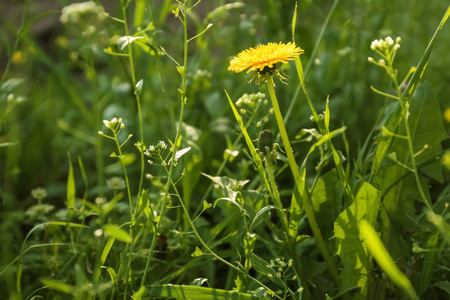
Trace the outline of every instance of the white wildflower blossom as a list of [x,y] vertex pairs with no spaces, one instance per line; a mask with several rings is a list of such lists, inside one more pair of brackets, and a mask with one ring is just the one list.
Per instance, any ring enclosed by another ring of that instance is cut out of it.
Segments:
[[88,1],[86,2],[78,3],[74,3],[63,8],[61,16],[60,21],[65,24],[70,22],[71,23],[79,23],[83,19],[92,22],[104,20],[106,16],[104,10],[102,6],[98,5],[93,1]]
[[116,177],[111,177],[111,178],[106,181],[108,187],[113,190],[124,190],[126,186],[125,180],[123,178],[115,176]]
[[32,197],[36,199],[37,200],[41,200],[47,197],[47,193],[45,189],[39,187],[37,188],[32,190],[31,193]]

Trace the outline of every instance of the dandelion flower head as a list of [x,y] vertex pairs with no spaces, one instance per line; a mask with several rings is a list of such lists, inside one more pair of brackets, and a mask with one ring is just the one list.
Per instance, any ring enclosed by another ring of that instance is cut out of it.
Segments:
[[304,50],[290,42],[286,44],[281,42],[279,43],[269,43],[266,45],[262,45],[242,51],[230,61],[230,65],[228,69],[237,73],[241,72],[247,69],[247,73],[254,71],[258,71],[261,73],[269,72],[275,69],[277,63],[287,63],[288,60],[292,60],[304,52]]

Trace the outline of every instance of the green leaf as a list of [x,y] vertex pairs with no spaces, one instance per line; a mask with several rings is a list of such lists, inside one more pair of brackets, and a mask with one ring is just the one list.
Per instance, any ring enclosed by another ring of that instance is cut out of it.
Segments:
[[[249,148],[250,152],[258,170],[259,175],[264,179],[264,182],[266,187],[268,191],[269,191],[271,195],[272,193],[269,182],[260,157],[256,151],[253,142],[248,133],[240,115],[237,110],[233,102],[226,91],[225,92],[227,97],[230,105],[232,109],[234,115],[239,125],[246,142],[248,148]],[[298,206],[295,202],[295,200],[293,205],[297,207]]]
[[74,287],[68,284],[61,282],[43,278],[41,280],[42,284],[43,284],[49,288],[55,290],[68,294],[72,294],[75,289]]
[[[416,162],[419,164],[428,160],[441,152],[442,150],[441,142],[448,137],[443,123],[441,110],[435,94],[429,82],[425,81],[417,90],[411,99],[410,104],[408,122],[410,130],[414,153],[416,154]],[[397,153],[397,159],[402,163],[406,164],[410,158],[407,141],[403,139],[394,139],[392,150]],[[426,166],[421,170],[426,174],[442,183],[443,181],[442,166],[440,162],[436,162]],[[397,134],[406,136],[406,131],[402,123]]]
[[336,220],[341,210],[342,203],[343,187],[341,181],[339,180],[335,169],[322,176],[317,182],[313,191],[312,190],[311,199],[312,205],[316,215],[318,224],[324,234],[325,238],[332,236],[332,228],[329,228],[330,220]]
[[67,207],[70,213],[71,214],[72,214],[74,209],[75,209],[75,183],[74,179],[72,163],[71,160],[70,155],[68,152],[69,164],[69,170],[67,182]]
[[260,217],[266,212],[270,210],[278,210],[282,213],[283,213],[282,209],[277,207],[273,205],[268,205],[259,210],[253,219],[250,225],[249,230],[250,231],[252,231],[253,227]]
[[370,251],[376,260],[378,264],[395,284],[406,291],[410,298],[414,300],[420,300],[416,293],[411,283],[406,275],[402,273],[400,269],[396,265],[381,241],[379,236],[372,226],[368,221],[363,219],[361,220],[359,225],[362,237],[364,237],[364,245],[367,246]]
[[291,26],[292,30],[292,42],[295,43],[295,32],[297,17],[297,3],[296,1],[295,6],[294,13]]
[[418,291],[419,296],[423,296],[429,286],[432,279],[433,271],[435,267],[436,262],[436,258],[439,252],[433,250],[437,249],[438,240],[439,236],[439,232],[434,232],[436,233],[431,234],[428,241],[427,245],[428,251],[424,254],[423,267],[420,277],[420,281]]
[[126,243],[130,243],[132,241],[132,237],[124,230],[118,227],[117,225],[113,224],[105,224],[103,227],[105,233],[109,235],[109,236],[118,240]]
[[[416,90],[419,82],[422,77],[438,35],[443,26],[450,14],[450,5],[449,5],[446,12],[441,21],[429,43],[417,66],[416,70],[401,96],[401,100],[406,104],[411,96]],[[372,172],[376,173],[379,169],[391,145],[392,140],[392,136],[382,136],[378,145],[372,166]],[[385,125],[388,130],[392,132],[395,132],[404,115],[400,105],[399,104],[393,112]]]
[[436,282],[434,285],[439,288],[443,290],[449,294],[450,296],[450,282],[448,281],[442,281],[440,282]]
[[256,236],[255,234],[251,234],[247,232],[247,233],[244,238],[245,258],[245,262],[244,266],[246,270],[250,270],[251,266],[251,260],[254,248],[256,244]]
[[116,279],[117,275],[114,269],[110,267],[102,266],[103,269],[106,269],[110,276],[111,282],[113,284],[114,284]]
[[368,183],[364,181],[355,198],[355,202],[342,212],[334,223],[335,237],[337,241],[338,248],[337,253],[340,257],[343,265],[341,276],[342,283],[337,296],[341,295],[350,290],[357,288],[361,288],[361,294],[365,295],[367,280],[367,274],[369,267],[369,262],[367,254],[367,248],[363,245],[359,234],[358,225],[359,221],[366,219],[370,224],[374,223],[377,217],[380,204],[380,192]]
[[116,238],[110,237],[109,237],[103,249],[100,260],[102,265],[103,264],[104,264],[109,253],[114,243],[115,239]]
[[143,295],[145,294],[146,290],[145,286],[141,286],[141,288],[136,292],[132,295],[132,299],[135,300],[141,300]]
[[196,247],[195,251],[190,255],[193,257],[198,257],[203,255],[203,253],[200,248]]
[[147,206],[149,199],[148,191],[147,190],[143,190],[140,197],[139,197],[136,205],[135,218],[137,218],[142,214],[144,210]]
[[287,286],[285,282],[280,278],[276,276],[276,271],[269,267],[269,263],[255,254],[253,254],[252,257],[252,267],[259,273],[263,275],[268,277],[271,281],[278,285],[280,288],[287,289]]
[[204,211],[212,207],[212,204],[208,203],[205,199],[203,202],[203,211]]
[[155,297],[160,299],[165,297],[175,299],[209,300],[245,300],[268,299],[264,297],[257,297],[247,294],[219,289],[215,289],[206,287],[193,286],[187,285],[175,285],[167,284],[165,285],[161,285],[147,286],[147,292],[151,298],[155,298]]

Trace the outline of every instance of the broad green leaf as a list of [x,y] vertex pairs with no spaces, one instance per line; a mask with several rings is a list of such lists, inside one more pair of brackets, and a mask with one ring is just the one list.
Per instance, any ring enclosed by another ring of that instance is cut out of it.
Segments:
[[361,237],[363,237],[365,244],[372,254],[376,260],[378,264],[388,276],[396,285],[405,290],[405,292],[409,295],[411,299],[416,300],[420,300],[416,293],[411,283],[406,275],[402,273],[400,269],[396,265],[381,241],[379,236],[372,226],[368,221],[363,219],[361,220],[359,225],[361,233]]
[[[433,48],[437,38],[438,34],[446,21],[450,13],[450,5],[449,5],[446,12],[443,17],[428,45],[418,64],[415,72],[401,96],[401,100],[406,104],[409,100],[411,96],[416,90],[419,82],[423,75]],[[392,140],[392,136],[382,136],[378,145],[372,166],[372,172],[376,173],[379,169],[391,145]],[[404,113],[399,104],[391,115],[385,126],[390,132],[395,132],[403,117]]]
[[367,254],[367,249],[362,243],[358,228],[359,221],[366,219],[370,224],[374,223],[377,217],[380,204],[380,192],[368,183],[364,181],[355,198],[355,202],[342,212],[334,223],[335,237],[337,241],[338,248],[337,253],[340,257],[343,267],[341,277],[342,283],[338,295],[341,295],[350,290],[357,288],[361,288],[360,294],[366,295],[367,274],[369,267],[369,262]]
[[342,184],[339,180],[335,168],[333,170],[323,175],[317,182],[311,196],[311,202],[316,215],[318,224],[326,239],[332,235],[332,228],[329,228],[330,220],[336,220],[341,211],[343,190]]
[[[425,81],[417,90],[411,99],[410,104],[408,122],[412,140],[414,153],[417,155],[416,160],[417,164],[424,162],[433,157],[442,151],[441,142],[448,137],[442,119],[442,114],[437,99],[429,82]],[[397,153],[397,159],[402,163],[407,164],[410,159],[408,148],[408,142],[403,139],[394,138],[392,146],[392,151]],[[431,177],[443,183],[442,167],[441,162],[437,161],[425,167],[421,170]],[[398,131],[398,135],[406,136],[406,131],[403,122]]]
[[446,292],[450,295],[450,281],[443,281],[439,282],[437,282],[434,284],[437,288],[438,287]]
[[[215,289],[206,287],[193,286],[187,285],[175,285],[167,284],[165,285],[159,285],[147,286],[147,293],[150,297],[154,298],[156,297],[160,299],[165,297],[175,299],[209,300],[245,300],[268,299],[264,297],[257,297],[247,294],[219,289]],[[143,297],[143,299],[150,299],[147,297]]]
[[420,277],[420,281],[418,291],[419,296],[423,296],[429,286],[432,279],[433,271],[435,267],[438,252],[433,250],[437,249],[438,240],[439,236],[439,232],[435,232],[430,235],[427,245],[428,251],[424,254],[423,267]]
[[132,241],[132,237],[124,230],[118,227],[117,225],[113,224],[105,224],[103,227],[105,233],[111,237],[123,242],[128,243],[129,243]]

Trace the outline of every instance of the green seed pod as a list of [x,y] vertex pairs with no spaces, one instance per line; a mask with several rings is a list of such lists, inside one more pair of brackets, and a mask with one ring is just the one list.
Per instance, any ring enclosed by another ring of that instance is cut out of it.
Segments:
[[266,146],[270,148],[268,149],[272,149],[273,141],[273,136],[271,131],[269,130],[264,130],[262,131],[261,131],[258,138],[259,146],[260,151],[264,154],[268,154],[270,153],[266,153],[266,149],[265,148]]

